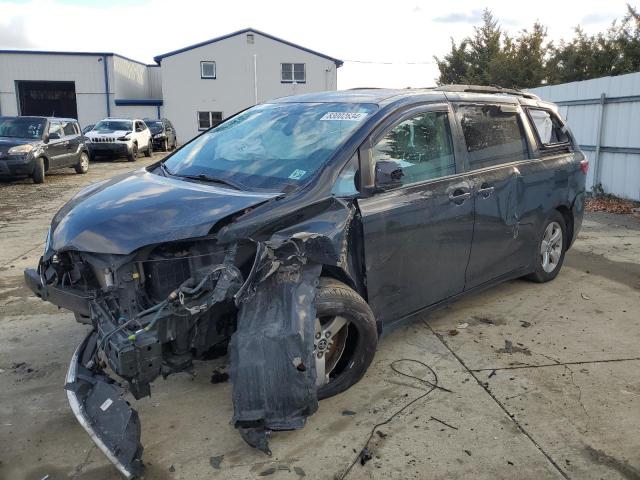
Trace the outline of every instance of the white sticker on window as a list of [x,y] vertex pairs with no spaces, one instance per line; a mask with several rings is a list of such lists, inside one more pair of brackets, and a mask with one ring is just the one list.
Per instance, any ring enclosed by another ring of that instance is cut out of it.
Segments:
[[304,170],[296,169],[290,174],[288,178],[290,179],[297,180],[301,179],[306,173],[306,171]]
[[319,120],[326,121],[360,121],[366,117],[368,113],[360,112],[328,112]]
[[108,398],[101,404],[100,408],[102,411],[106,411],[113,403],[113,401],[109,398]]

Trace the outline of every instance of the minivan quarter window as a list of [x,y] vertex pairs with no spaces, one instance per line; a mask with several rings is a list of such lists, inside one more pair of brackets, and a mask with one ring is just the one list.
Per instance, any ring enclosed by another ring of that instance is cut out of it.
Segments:
[[392,161],[397,162],[403,173],[401,183],[405,185],[434,179],[456,173],[454,153],[447,111],[431,111],[422,113],[403,121],[395,126],[382,137],[373,148],[372,156],[374,169],[377,162],[382,161]]
[[519,113],[516,107],[512,105],[475,104],[469,105],[464,104],[457,107],[456,115],[461,126],[465,141],[467,151],[470,170],[488,167],[521,160],[529,158],[527,145]]
[[541,147],[557,147],[567,149],[569,148],[570,140],[566,130],[559,118],[553,111],[544,109],[528,108],[528,113],[532,123],[539,143]]

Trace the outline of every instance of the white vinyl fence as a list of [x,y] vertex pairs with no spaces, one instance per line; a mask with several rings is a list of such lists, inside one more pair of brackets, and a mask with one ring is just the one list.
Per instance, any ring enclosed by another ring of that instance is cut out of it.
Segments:
[[529,90],[544,100],[556,103],[562,116],[565,118],[578,142],[590,161],[590,167],[587,179],[587,189],[591,189],[600,183],[605,192],[621,197],[640,201],[640,72],[613,77],[604,77],[590,80],[536,88]]

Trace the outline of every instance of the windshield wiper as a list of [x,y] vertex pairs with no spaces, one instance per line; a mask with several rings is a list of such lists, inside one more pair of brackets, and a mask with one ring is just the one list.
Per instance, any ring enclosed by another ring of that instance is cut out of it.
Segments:
[[160,162],[160,167],[165,176],[173,176],[173,175],[166,166],[164,162]]
[[185,175],[171,174],[174,176],[187,179],[202,181],[210,183],[216,183],[225,185],[241,191],[245,190],[244,186],[238,183],[225,179],[209,176],[205,174],[189,175]]

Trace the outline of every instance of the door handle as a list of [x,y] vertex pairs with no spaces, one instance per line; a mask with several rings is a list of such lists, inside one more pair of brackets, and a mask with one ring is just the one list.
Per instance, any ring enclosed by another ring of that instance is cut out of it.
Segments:
[[462,189],[458,188],[451,193],[449,195],[449,200],[458,205],[462,205],[471,195],[471,193]]
[[480,189],[478,189],[476,193],[483,198],[488,198],[492,195],[494,191],[494,187],[492,186],[488,186],[487,184],[483,184]]

